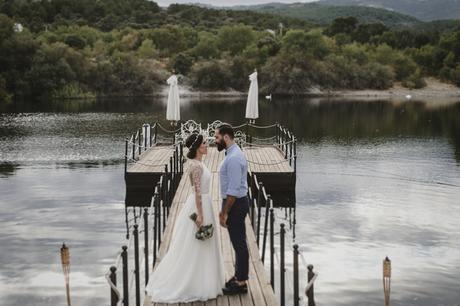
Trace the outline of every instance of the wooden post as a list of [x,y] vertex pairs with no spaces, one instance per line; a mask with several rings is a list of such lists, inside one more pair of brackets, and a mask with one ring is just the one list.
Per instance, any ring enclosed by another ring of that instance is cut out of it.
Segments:
[[122,246],[122,254],[123,274],[123,304],[124,306],[128,306],[129,304],[129,286],[128,267],[128,259],[127,246]]
[[390,304],[390,300],[391,280],[391,263],[390,258],[386,257],[383,262],[383,286],[384,292],[385,306],[389,306]]
[[71,306],[70,289],[70,251],[68,247],[67,247],[64,242],[60,250],[62,268],[63,268],[64,277],[65,281],[66,290],[67,306]]

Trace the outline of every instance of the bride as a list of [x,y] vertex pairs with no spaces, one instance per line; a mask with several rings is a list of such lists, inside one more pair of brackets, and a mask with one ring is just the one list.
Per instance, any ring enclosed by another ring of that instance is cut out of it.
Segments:
[[[187,139],[185,144],[189,151],[187,155],[189,165],[187,172],[192,185],[193,191],[182,206],[174,226],[169,248],[153,272],[146,287],[146,294],[151,297],[152,302],[163,303],[184,303],[194,301],[204,301],[215,298],[220,295],[225,284],[225,274],[219,238],[217,232],[219,223],[213,211],[211,193],[211,174],[202,161],[202,156],[207,153],[207,145],[202,134],[192,134]],[[214,228],[214,234],[208,240],[199,240],[194,236],[200,226],[212,224]],[[195,212],[197,217],[194,222],[190,217]]]

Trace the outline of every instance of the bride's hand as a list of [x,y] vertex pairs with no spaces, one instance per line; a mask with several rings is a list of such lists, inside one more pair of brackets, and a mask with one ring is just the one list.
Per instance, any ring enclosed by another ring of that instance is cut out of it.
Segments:
[[198,227],[201,227],[203,223],[203,217],[200,213],[197,217],[195,222]]

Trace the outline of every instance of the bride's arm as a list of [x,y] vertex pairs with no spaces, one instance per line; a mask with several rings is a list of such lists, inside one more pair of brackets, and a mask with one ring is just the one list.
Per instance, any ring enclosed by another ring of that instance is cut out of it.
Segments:
[[194,165],[192,169],[191,170],[193,186],[195,191],[195,203],[197,211],[198,218],[197,219],[197,226],[201,226],[203,222],[203,212],[202,205],[201,184],[201,178],[203,170],[201,166],[199,165]]

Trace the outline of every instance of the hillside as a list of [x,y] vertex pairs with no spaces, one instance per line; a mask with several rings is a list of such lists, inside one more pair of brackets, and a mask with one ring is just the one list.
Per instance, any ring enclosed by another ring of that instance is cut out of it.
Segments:
[[[338,90],[389,89],[396,83],[408,88],[420,88],[425,86],[424,77],[434,77],[460,86],[460,30],[452,31],[456,22],[420,23],[414,28],[388,27],[380,23],[361,23],[356,17],[338,18],[318,28],[305,20],[251,11],[212,9],[188,5],[173,5],[161,9],[156,3],[146,0],[62,0],[18,1],[0,2],[0,104],[11,102],[13,98],[59,98],[151,95],[160,91],[168,76],[173,72],[179,75],[181,84],[198,91],[247,91],[248,76],[256,67],[259,74],[262,93],[300,95],[313,90]],[[283,22],[283,31],[266,31],[277,27]],[[405,22],[415,19],[405,17],[392,23]],[[450,28],[450,31],[437,31],[436,27]],[[388,24],[393,14],[382,19]],[[22,23],[23,30],[14,23]]]
[[347,17],[352,16],[357,18],[360,22],[367,23],[380,22],[390,27],[403,26],[411,26],[420,23],[417,19],[413,17],[384,9],[362,6],[350,6],[328,5],[316,2],[314,3],[298,3],[288,4],[274,3],[246,6],[234,6],[230,9],[248,11],[254,11],[282,16],[298,18],[310,22],[320,24],[328,24],[338,17]]
[[332,5],[347,6],[352,5],[365,6],[378,7],[387,9],[412,16],[423,21],[428,21],[442,19],[460,19],[460,0],[384,0],[320,0],[320,3],[327,5]]

